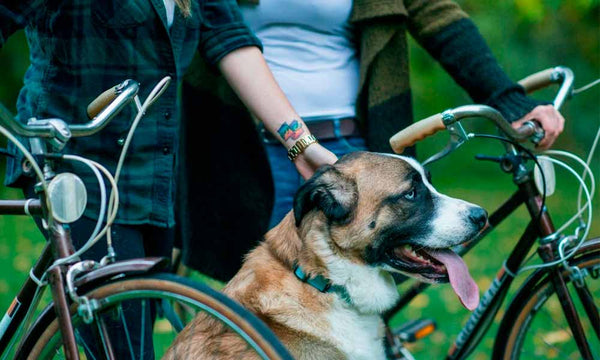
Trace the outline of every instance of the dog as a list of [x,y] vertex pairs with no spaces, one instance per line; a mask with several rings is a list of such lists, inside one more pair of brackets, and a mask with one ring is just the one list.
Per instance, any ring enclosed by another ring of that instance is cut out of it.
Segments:
[[[395,304],[399,297],[392,273],[399,273],[432,283],[450,282],[464,306],[472,310],[479,303],[479,292],[462,259],[447,248],[466,242],[480,233],[487,223],[487,213],[480,207],[461,200],[442,195],[433,188],[423,167],[414,159],[397,155],[356,152],[342,157],[335,165],[323,167],[299,189],[295,197],[293,210],[274,228],[267,233],[263,242],[247,255],[241,269],[225,287],[224,292],[253,312],[269,326],[296,359],[385,359],[384,328],[380,315]],[[256,358],[240,339],[230,335],[225,328],[202,314],[181,332],[169,350],[166,359],[249,359]]]

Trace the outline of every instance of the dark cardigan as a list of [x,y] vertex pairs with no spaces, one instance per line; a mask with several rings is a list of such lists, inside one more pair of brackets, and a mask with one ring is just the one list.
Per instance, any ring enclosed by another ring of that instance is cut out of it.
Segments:
[[[184,124],[180,159],[181,177],[179,189],[178,223],[179,235],[184,245],[184,262],[191,267],[222,280],[228,280],[239,268],[243,255],[257,243],[267,228],[273,197],[272,183],[269,166],[252,120],[225,81],[197,57],[192,64],[183,88]],[[357,103],[357,116],[370,150],[390,152],[388,137],[413,122],[409,76],[407,38],[407,31],[444,67],[475,101],[496,107],[512,122],[531,110],[537,103],[526,97],[522,88],[511,81],[500,68],[477,29],[456,3],[447,0],[354,0],[351,20],[358,32],[360,59],[360,88]],[[239,1],[257,4],[257,0]]]

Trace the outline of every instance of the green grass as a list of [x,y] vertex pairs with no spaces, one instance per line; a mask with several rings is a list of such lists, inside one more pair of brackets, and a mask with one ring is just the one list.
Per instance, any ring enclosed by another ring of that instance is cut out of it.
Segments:
[[[568,2],[552,1],[530,1],[508,2],[463,0],[459,1],[472,16],[491,46],[500,63],[512,78],[517,79],[538,70],[561,64],[569,66],[577,73],[576,88],[596,78],[600,75],[597,27],[598,0]],[[500,154],[500,146],[474,139],[449,158],[431,166],[435,184],[440,191],[480,204],[490,212],[512,193],[514,187],[509,176],[500,172],[497,165],[473,161],[473,153]],[[42,247],[44,242],[30,218],[0,215],[0,312],[6,310]],[[438,331],[413,348],[418,359],[441,359],[470,314],[459,303],[448,285],[432,286],[394,321],[424,316],[434,318],[438,324]],[[425,51],[410,41],[411,65],[411,80],[415,109],[415,120],[450,107],[470,102],[464,93]],[[488,286],[527,222],[526,212],[522,209],[496,229],[465,258],[482,291]],[[565,132],[560,138],[556,148],[569,149],[580,155],[585,153],[595,131],[600,125],[600,115],[598,111],[599,87],[576,97],[562,112],[567,120]],[[0,54],[0,64],[4,70],[0,88],[0,101],[10,107],[14,105],[29,60],[23,32],[17,32],[4,46]],[[563,223],[575,209],[576,183],[564,172],[560,172],[557,180],[559,192],[548,200],[548,206],[556,225]],[[422,159],[442,147],[444,140],[442,135],[420,144],[419,149]],[[489,359],[493,336],[486,336],[471,358]],[[20,198],[20,193],[0,186],[0,198]],[[600,160],[596,157],[592,164],[597,177],[600,172]],[[600,235],[599,222],[595,221],[590,234]],[[540,99],[551,99],[552,90],[541,93]],[[195,278],[201,281],[210,280],[196,273]],[[0,158],[0,179],[4,167]],[[596,201],[595,214],[600,210]],[[213,286],[220,287],[218,283],[210,282]]]
[[[474,153],[500,154],[501,147],[482,141],[472,141],[448,158],[432,165],[433,182],[440,191],[481,205],[490,212],[512,193],[514,189],[510,176],[501,172],[496,164],[472,161]],[[42,249],[44,242],[31,219],[25,217],[9,216],[0,216],[0,300],[0,309],[5,312],[18,288],[26,278],[29,269]],[[429,317],[435,319],[439,329],[429,337],[411,348],[418,358],[442,358],[470,313],[462,307],[449,286],[445,285],[435,285],[417,297],[412,304],[394,319],[395,323],[422,317]],[[519,209],[514,216],[506,220],[485,239],[465,258],[472,274],[482,291],[487,288],[527,222],[527,215],[525,209]],[[576,184],[563,171],[557,176],[558,192],[548,199],[548,206],[556,225],[560,225],[574,212],[577,189]],[[493,342],[494,326],[475,351],[473,359],[488,359]],[[438,149],[443,141],[443,136],[430,141],[426,141],[422,147],[424,156]],[[11,189],[0,188],[0,199],[19,198],[20,193]],[[196,273],[193,278],[207,282],[212,286],[219,288],[221,284]],[[597,221],[592,227],[592,234],[600,234],[600,228]],[[596,204],[595,208],[596,214],[600,210]],[[502,318],[503,309],[497,317]],[[526,276],[520,276],[520,282]],[[595,165],[595,171],[600,170]]]

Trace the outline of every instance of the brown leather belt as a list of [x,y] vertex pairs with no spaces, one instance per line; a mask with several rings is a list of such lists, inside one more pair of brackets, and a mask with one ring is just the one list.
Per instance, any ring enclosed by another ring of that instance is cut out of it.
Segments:
[[[358,126],[354,117],[347,118],[319,119],[303,118],[311,134],[315,136],[319,140],[324,140],[354,136],[359,136],[360,132]],[[263,127],[261,126],[260,131],[263,136],[264,142],[269,143],[279,142],[276,138]]]

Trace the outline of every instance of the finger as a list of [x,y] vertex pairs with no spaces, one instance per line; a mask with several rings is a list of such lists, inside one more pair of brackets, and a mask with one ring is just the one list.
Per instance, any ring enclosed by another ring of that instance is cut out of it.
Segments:
[[[526,116],[513,122],[511,124],[512,127],[517,128],[523,124],[524,122],[528,121],[531,116]],[[527,114],[530,115],[532,114]]]
[[553,142],[553,141],[545,137],[543,140],[538,143],[536,147],[540,150],[545,150],[549,149]]
[[565,120],[563,116],[559,113],[558,113],[560,128],[560,132],[562,133],[564,129]]
[[559,133],[555,131],[548,131],[545,137],[544,138],[539,144],[538,148],[542,149],[543,150],[549,149],[553,144],[557,138]]

